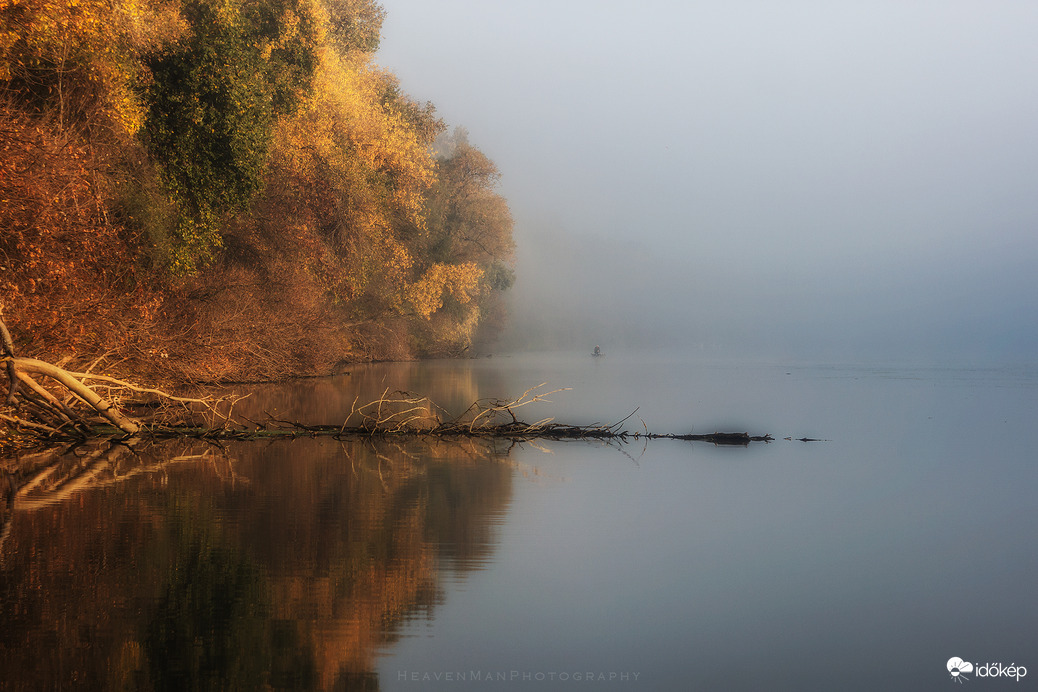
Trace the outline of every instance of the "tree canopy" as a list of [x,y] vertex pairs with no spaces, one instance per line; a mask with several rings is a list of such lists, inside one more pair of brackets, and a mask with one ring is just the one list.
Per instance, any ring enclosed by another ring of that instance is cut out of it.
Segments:
[[[495,296],[512,285],[512,218],[497,189],[500,173],[459,128],[448,134],[433,105],[412,100],[393,75],[372,62],[386,11],[374,0],[8,0],[0,3],[0,131],[6,156],[0,220],[8,230],[0,241],[9,324],[35,326],[44,312],[59,313],[78,298],[58,287],[73,269],[102,295],[134,295],[139,328],[126,330],[136,352],[177,351],[181,359],[226,345],[222,363],[208,362],[202,377],[216,380],[233,372],[263,374],[262,356],[277,340],[292,344],[273,374],[326,367],[335,360],[462,352],[501,302]],[[108,240],[90,260],[68,249],[102,236]],[[103,338],[74,339],[71,327],[51,339],[54,350]],[[174,333],[177,320],[192,325],[176,344],[161,339]],[[231,346],[244,338],[257,342],[251,353]],[[78,159],[61,158],[73,141]],[[106,324],[116,325],[120,311],[113,308]],[[20,264],[3,260],[36,257]],[[55,201],[67,212],[54,215]]]

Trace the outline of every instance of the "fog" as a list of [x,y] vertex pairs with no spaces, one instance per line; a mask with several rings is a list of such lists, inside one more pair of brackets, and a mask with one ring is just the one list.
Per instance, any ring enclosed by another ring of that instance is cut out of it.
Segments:
[[1028,1],[729,2],[566,0],[493,3],[477,0],[383,0],[387,15],[377,61],[400,76],[403,89],[418,100],[432,100],[447,123],[467,127],[470,140],[497,163],[516,222],[517,282],[512,291],[512,320],[501,348],[621,348],[684,345],[720,353],[744,351],[779,357],[1033,358],[1038,349],[1038,23],[1038,4]]

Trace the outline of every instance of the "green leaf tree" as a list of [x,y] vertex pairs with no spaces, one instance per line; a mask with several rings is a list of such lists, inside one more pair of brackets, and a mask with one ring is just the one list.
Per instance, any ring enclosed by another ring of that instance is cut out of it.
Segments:
[[190,38],[151,59],[149,66],[154,77],[146,98],[149,106],[145,123],[150,151],[162,167],[164,182],[179,213],[172,244],[170,266],[174,273],[191,273],[209,261],[221,245],[220,224],[225,214],[244,209],[260,188],[277,117],[292,110],[308,95],[317,61],[320,26],[311,6],[301,0],[270,0],[244,4],[229,0],[188,0],[181,10],[190,27]]

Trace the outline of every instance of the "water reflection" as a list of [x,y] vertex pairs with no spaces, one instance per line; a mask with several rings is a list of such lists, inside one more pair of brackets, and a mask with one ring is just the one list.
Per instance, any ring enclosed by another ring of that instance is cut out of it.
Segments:
[[517,396],[523,391],[511,392],[501,371],[486,366],[483,361],[430,362],[358,364],[347,373],[332,377],[295,380],[269,385],[235,386],[234,393],[250,395],[235,407],[235,413],[250,420],[263,421],[267,416],[318,425],[341,424],[354,408],[377,400],[383,395],[402,391],[432,398],[435,405],[442,408],[442,414],[449,417],[460,415],[473,403],[483,398]]
[[41,459],[25,459],[20,493],[0,548],[0,652],[1,688],[185,689],[203,688],[378,689],[375,650],[393,640],[401,622],[427,616],[441,600],[444,574],[460,575],[486,564],[512,493],[512,470],[506,455],[492,443],[386,442],[303,439],[270,443],[234,443],[220,449],[185,441],[137,449],[111,444],[65,452],[49,467]]

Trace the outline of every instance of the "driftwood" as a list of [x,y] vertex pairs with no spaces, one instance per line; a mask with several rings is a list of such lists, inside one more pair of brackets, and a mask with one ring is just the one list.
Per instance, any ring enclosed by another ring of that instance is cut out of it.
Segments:
[[263,422],[249,421],[250,426],[229,425],[219,428],[154,427],[149,432],[156,437],[198,436],[208,439],[254,439],[278,437],[325,436],[341,439],[360,436],[377,437],[416,436],[443,438],[497,438],[518,441],[539,439],[558,440],[606,440],[622,442],[653,439],[667,439],[709,442],[718,445],[747,445],[751,442],[772,442],[772,435],[752,435],[745,433],[675,434],[625,430],[624,425],[638,410],[614,424],[573,425],[558,423],[548,418],[529,423],[519,419],[516,410],[530,404],[549,401],[547,397],[568,388],[540,392],[543,383],[512,400],[486,399],[475,402],[460,416],[451,416],[429,399],[400,391],[390,394],[387,389],[378,400],[359,406],[356,400],[342,425],[309,425],[294,421],[269,417]]
[[[113,377],[83,372],[72,372],[41,360],[9,356],[2,357],[9,376],[8,411],[0,414],[0,420],[17,429],[22,429],[38,437],[58,441],[111,435],[113,430],[126,435],[136,435],[146,432],[147,425],[142,419],[125,414],[121,407],[139,405],[166,409],[165,418],[172,419],[176,415],[169,409],[179,407],[181,417],[202,416],[212,425],[229,417],[229,408],[241,397],[179,397],[156,389],[142,387]],[[31,375],[44,376],[52,382],[52,389],[48,389]],[[222,411],[221,404],[228,404],[228,412]],[[97,389],[105,390],[105,397],[98,393]]]
[[[69,422],[75,422],[77,417],[69,406],[60,401],[26,373],[33,373],[43,375],[51,378],[85,403],[101,416],[124,433],[134,434],[140,431],[140,424],[124,415],[110,402],[99,395],[73,374],[59,367],[35,359],[10,357],[7,361],[8,373],[12,367],[16,370],[18,382],[24,382],[59,415]],[[16,397],[9,394],[9,401]]]
[[[34,441],[48,443],[124,437],[193,437],[210,440],[308,436],[330,436],[334,437],[419,435],[444,438],[565,439],[609,440],[668,439],[710,442],[717,445],[747,445],[751,442],[772,442],[773,437],[742,432],[717,432],[706,434],[678,434],[629,431],[622,426],[638,411],[611,425],[566,425],[549,418],[529,423],[518,419],[516,411],[530,404],[547,401],[547,397],[564,389],[542,392],[543,383],[512,400],[478,400],[459,416],[452,416],[425,397],[386,390],[379,399],[359,406],[357,399],[341,425],[317,426],[269,417],[265,422],[233,419],[233,406],[241,397],[181,397],[105,375],[71,371],[40,360],[16,356],[11,338],[0,314],[0,353],[8,379],[7,407],[0,409],[0,421]],[[149,418],[131,416],[124,411],[133,404],[159,407]],[[47,387],[35,378],[46,378]]]
[[180,397],[156,389],[143,387],[109,376],[86,372],[74,372],[38,359],[16,356],[12,338],[2,318],[0,308],[0,356],[8,382],[5,404],[0,409],[0,420],[10,428],[43,442],[58,442],[116,435],[131,436],[143,433],[147,427],[146,420],[128,415],[123,409],[133,404],[153,406],[160,410],[159,415],[168,422],[177,419],[172,409],[178,409],[180,418],[200,417],[211,425],[229,417],[230,408],[241,397]]
[[14,347],[12,338],[2,318],[2,306],[0,306],[0,356],[8,359],[5,365],[10,385],[6,402],[8,406],[12,405],[20,382],[14,362]]
[[696,434],[678,435],[670,436],[676,439],[702,441],[710,442],[719,445],[747,445],[751,442],[769,442],[774,440],[771,435],[756,436],[752,436],[748,433],[744,432],[737,433],[725,432],[716,432],[705,434]]

